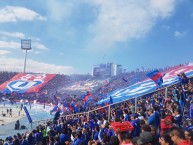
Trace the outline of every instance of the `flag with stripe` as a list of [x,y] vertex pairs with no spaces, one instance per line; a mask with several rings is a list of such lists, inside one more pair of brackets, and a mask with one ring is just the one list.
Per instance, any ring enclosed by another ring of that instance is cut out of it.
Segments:
[[26,107],[24,106],[23,108],[28,119],[29,123],[32,123],[32,120],[30,115]]
[[51,111],[50,112],[50,113],[55,112],[57,111],[59,107],[57,106],[59,105],[53,105],[53,107]]
[[163,74],[162,76],[161,71],[160,73],[158,69],[156,69],[151,72],[146,75],[153,80],[158,86],[161,86],[163,82]]
[[85,95],[83,99],[84,103],[84,110],[86,110],[86,107],[88,103],[88,99],[93,96],[91,94],[90,92],[86,92],[88,93]]

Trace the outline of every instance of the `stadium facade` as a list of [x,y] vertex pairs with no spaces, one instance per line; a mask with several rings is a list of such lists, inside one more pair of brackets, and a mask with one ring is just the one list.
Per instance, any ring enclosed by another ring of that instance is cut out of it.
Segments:
[[108,63],[104,64],[99,64],[94,66],[93,69],[93,76],[99,77],[97,76],[107,76],[111,77],[109,76],[114,76],[118,75],[122,73],[122,65],[113,63]]

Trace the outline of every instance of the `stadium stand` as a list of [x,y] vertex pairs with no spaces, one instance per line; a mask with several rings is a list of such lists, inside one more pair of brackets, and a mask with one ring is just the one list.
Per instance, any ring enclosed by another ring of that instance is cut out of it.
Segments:
[[[109,82],[105,82],[96,92],[96,94],[88,92],[82,95],[70,95],[59,92],[55,93],[52,101],[61,102],[63,107],[69,115],[63,115],[47,121],[46,125],[42,124],[38,125],[33,131],[6,137],[4,142],[8,144],[13,144],[17,142],[22,145],[27,144],[33,145],[37,144],[48,145],[61,144],[84,145],[88,144],[93,145],[103,144],[108,145],[121,145],[125,144],[132,145],[162,145],[166,144],[173,145],[173,144],[180,145],[193,145],[193,139],[193,78],[187,78],[184,73],[179,74],[180,80],[175,84],[166,88],[160,88],[153,92],[138,97],[135,103],[136,99],[130,99],[114,104],[107,104],[106,106],[102,107],[96,104],[96,100],[101,100],[101,95],[105,95],[109,92],[118,88],[123,88],[129,85],[144,79],[148,71],[144,71],[142,72],[132,72],[127,74],[123,74],[112,79],[108,79]],[[57,76],[41,90],[42,92],[46,90],[50,93],[49,87],[57,85],[62,85],[56,81],[62,80],[62,83],[67,82],[72,84],[81,80],[78,79],[74,82],[67,78],[61,79],[61,76]],[[84,82],[92,81],[97,78],[85,78],[80,81]],[[86,111],[82,106],[88,102]],[[47,94],[40,94],[40,98],[43,96]],[[79,108],[79,111],[76,112],[75,108]],[[103,92],[104,86],[107,91]],[[61,89],[65,86],[63,83]],[[48,97],[47,101],[52,98]],[[179,68],[175,65],[175,69]],[[138,108],[134,108],[136,104]]]

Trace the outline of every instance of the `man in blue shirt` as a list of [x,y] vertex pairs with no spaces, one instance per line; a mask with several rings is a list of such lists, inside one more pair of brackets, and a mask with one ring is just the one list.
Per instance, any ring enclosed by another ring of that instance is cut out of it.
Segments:
[[59,136],[60,142],[64,143],[69,140],[67,130],[66,128],[65,130],[63,130],[61,134]]
[[78,131],[75,136],[75,138],[72,144],[73,145],[78,145],[83,142],[85,141],[80,137],[82,137],[82,133],[79,131]]
[[134,129],[132,132],[132,137],[134,137],[139,136],[140,132],[140,128],[139,119],[137,119],[137,114],[132,114],[130,115],[131,119],[131,122],[130,120],[131,125],[135,128]]
[[147,112],[149,116],[147,120],[148,125],[151,125],[155,127],[156,129],[159,125],[158,119],[159,120],[157,117],[159,116],[155,113],[157,112],[153,112],[155,111],[151,108],[147,110],[149,111]]

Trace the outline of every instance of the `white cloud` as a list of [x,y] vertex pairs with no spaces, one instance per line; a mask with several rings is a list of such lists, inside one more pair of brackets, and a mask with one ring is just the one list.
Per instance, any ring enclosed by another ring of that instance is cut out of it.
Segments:
[[172,13],[175,7],[175,4],[176,0],[150,0],[150,6],[151,14],[154,16],[160,16],[164,18],[170,16]]
[[180,38],[184,36],[185,34],[185,32],[183,32],[175,31],[174,34],[175,37]]
[[31,48],[30,53],[39,54],[43,52],[36,50],[32,49]]
[[2,50],[0,50],[0,55],[5,55],[10,53],[10,51]]
[[92,38],[89,42],[88,47],[93,49],[108,48],[112,47],[115,43],[127,41],[129,39],[138,39],[145,36],[152,28],[156,23],[157,19],[162,19],[167,18],[172,15],[175,9],[176,0],[143,0],[139,1],[131,0],[96,0],[90,1],[86,1],[91,4],[96,10],[96,16],[97,18],[94,24],[91,24],[89,28]]
[[46,46],[38,42],[37,42],[33,44],[35,48],[36,48],[43,51],[49,50]]
[[35,12],[29,9],[23,7],[11,6],[6,6],[0,9],[0,23],[6,22],[10,22],[25,21],[29,21],[38,20],[45,21],[46,19],[46,18]]
[[90,35],[87,48],[92,49],[100,49],[104,50],[104,48],[110,48],[118,42],[124,42],[130,39],[139,39],[144,37],[153,27],[156,23],[158,19],[164,19],[170,17],[174,12],[177,0],[139,0],[141,1],[133,0],[90,0],[79,0],[78,2],[74,0],[68,1],[63,1],[49,0],[47,4],[50,13],[50,17],[54,20],[58,20],[58,21],[73,17],[74,11],[86,3],[92,10],[89,15],[93,15],[93,19],[87,29]]
[[[53,73],[68,74],[72,74],[78,72],[73,67],[69,66],[60,66],[52,64],[49,64],[28,59],[27,62],[26,68],[26,72],[44,73]],[[21,72],[23,71],[23,67],[24,61],[23,59],[6,58],[0,58],[0,70]]]
[[14,49],[21,48],[21,44],[17,42],[11,41],[0,41],[0,48],[9,48]]
[[[49,15],[51,19],[58,21],[64,20],[64,19],[69,17],[72,13],[73,11],[74,5],[71,1],[67,2],[69,1],[63,1],[49,0],[47,3],[48,8],[50,13]],[[76,2],[77,4],[77,1]]]
[[40,54],[42,52],[38,51],[34,51],[35,54]]
[[0,31],[0,34],[5,36],[17,38],[24,38],[25,36],[26,35],[20,32],[12,32]]

